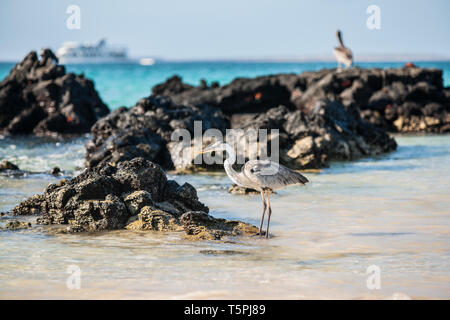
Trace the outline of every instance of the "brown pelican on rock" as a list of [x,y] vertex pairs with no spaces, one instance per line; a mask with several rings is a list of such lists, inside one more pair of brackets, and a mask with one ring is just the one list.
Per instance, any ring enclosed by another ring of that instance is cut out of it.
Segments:
[[352,53],[350,49],[345,47],[342,38],[342,34],[340,30],[337,30],[336,35],[338,39],[339,45],[339,47],[334,48],[333,52],[335,56],[338,63],[338,69],[342,68],[341,67],[341,64],[343,64],[347,67],[348,67],[352,66],[353,62],[353,58]]
[[266,209],[268,209],[268,216],[265,237],[268,238],[269,234],[269,227],[272,210],[270,203],[269,195],[271,191],[294,185],[303,185],[310,181],[298,172],[290,169],[276,162],[269,160],[251,160],[247,161],[239,172],[234,170],[232,166],[236,159],[236,154],[234,149],[230,144],[219,141],[207,146],[202,153],[213,152],[221,152],[225,151],[228,155],[224,162],[224,167],[227,174],[233,182],[240,186],[253,189],[259,191],[261,195],[263,204],[263,211],[258,235],[262,236],[262,230]]

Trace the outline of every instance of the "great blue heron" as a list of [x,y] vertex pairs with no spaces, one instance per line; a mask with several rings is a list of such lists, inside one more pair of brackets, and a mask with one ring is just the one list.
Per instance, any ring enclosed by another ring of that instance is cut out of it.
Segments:
[[348,67],[350,67],[353,63],[353,58],[352,53],[349,48],[346,48],[343,43],[341,30],[337,30],[336,35],[339,43],[339,47],[334,48],[333,52],[335,56],[338,63],[338,69],[342,68],[341,67],[341,63]]
[[280,189],[287,186],[306,183],[310,181],[301,174],[282,165],[270,160],[251,160],[246,162],[240,172],[235,171],[232,166],[236,159],[236,154],[232,146],[221,141],[218,141],[205,148],[202,153],[213,152],[221,152],[225,151],[228,155],[224,161],[224,167],[227,174],[233,182],[240,186],[257,190],[261,193],[263,205],[263,211],[260,224],[259,235],[262,236],[262,231],[266,209],[268,207],[268,216],[265,237],[268,238],[270,221],[272,212],[269,195],[272,190]]

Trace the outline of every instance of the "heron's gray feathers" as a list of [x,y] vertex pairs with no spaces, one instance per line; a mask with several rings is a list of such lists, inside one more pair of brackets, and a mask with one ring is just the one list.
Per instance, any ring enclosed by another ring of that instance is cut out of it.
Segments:
[[304,184],[308,182],[308,179],[298,172],[270,160],[249,160],[244,166],[242,173],[247,180],[251,181],[252,185],[262,189],[268,188],[274,190],[291,185],[300,184]]

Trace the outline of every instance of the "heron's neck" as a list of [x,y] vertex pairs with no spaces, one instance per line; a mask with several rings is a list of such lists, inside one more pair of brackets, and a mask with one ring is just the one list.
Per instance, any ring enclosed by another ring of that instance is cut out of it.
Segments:
[[234,163],[236,159],[236,154],[233,147],[231,145],[227,144],[225,144],[225,149],[228,155],[224,161],[224,166],[225,170],[228,175],[228,176],[233,177],[237,175],[238,173],[234,170],[232,166]]

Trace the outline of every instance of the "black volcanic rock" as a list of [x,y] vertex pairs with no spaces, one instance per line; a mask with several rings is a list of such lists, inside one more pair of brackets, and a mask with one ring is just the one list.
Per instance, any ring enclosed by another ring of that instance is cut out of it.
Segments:
[[266,76],[268,77],[258,77],[253,79],[239,78],[233,80],[230,84],[223,86],[213,86],[209,87],[202,85],[195,87],[182,83],[182,80],[178,75],[170,78],[164,83],[154,86],[152,90],[153,95],[166,96],[170,97],[175,104],[196,105],[206,104],[208,105],[218,107],[226,114],[232,114],[238,112],[261,112],[269,108],[279,104],[290,105],[290,92],[286,86],[282,83],[278,77]]
[[[46,189],[43,195],[35,195],[24,201],[11,210],[13,215],[40,215],[37,222],[44,225],[55,224],[68,225],[67,232],[77,232],[120,229],[125,228],[133,230],[179,231],[184,229],[189,236],[199,239],[219,239],[223,236],[228,236],[246,234],[256,234],[258,228],[242,222],[214,218],[208,215],[209,208],[199,201],[196,189],[188,183],[181,185],[172,180],[168,180],[165,173],[160,166],[142,158],[136,158],[130,161],[122,161],[116,167],[108,164],[92,169],[88,169],[79,175],[69,180],[62,179],[58,184],[50,184]],[[192,218],[197,216],[208,217],[208,225],[202,220]]]
[[178,159],[171,136],[175,129],[187,129],[193,138],[194,134],[194,121],[201,121],[203,131],[212,128],[216,128],[223,132],[228,125],[228,121],[219,109],[207,105],[191,106],[174,104],[169,98],[142,98],[135,106],[129,109],[123,108],[116,109],[109,115],[99,120],[92,128],[93,139],[86,144],[87,151],[86,158],[87,167],[93,167],[107,163],[117,163],[137,157],[141,157],[159,164],[166,169],[174,169]]
[[[299,110],[290,110],[284,106],[279,106],[257,114],[233,114],[234,121],[230,125],[219,109],[205,105],[199,107],[174,105],[170,100],[160,97],[143,98],[135,107],[128,110],[124,108],[116,110],[106,117],[98,121],[92,128],[93,139],[87,143],[86,163],[88,167],[102,166],[107,163],[116,164],[139,156],[159,164],[166,169],[175,169],[179,171],[190,171],[200,169],[200,167],[213,168],[204,164],[195,166],[192,144],[185,145],[181,142],[171,141],[171,135],[176,129],[185,128],[192,134],[194,120],[202,120],[203,130],[216,127],[224,134],[226,126],[241,130],[245,133],[250,130],[269,129],[269,144],[275,138],[279,138],[279,162],[294,169],[319,168],[327,166],[328,162],[334,160],[353,160],[361,157],[376,155],[396,149],[396,143],[384,131],[361,119],[358,112],[351,112],[339,102],[324,101],[318,102],[315,108],[309,113]],[[237,150],[244,150],[245,135],[237,141]],[[191,148],[188,153],[193,157],[186,160],[182,156],[186,148]],[[273,135],[271,129],[278,129],[279,135]],[[202,145],[212,142],[204,139]]]
[[[269,145],[274,138],[279,138],[279,162],[294,169],[319,168],[327,166],[328,162],[334,160],[351,160],[366,156],[371,156],[396,149],[396,143],[384,131],[362,120],[356,107],[344,107],[340,101],[324,99],[316,101],[314,107],[297,110],[281,105],[258,112],[232,113],[228,116],[221,112],[219,107],[213,107],[207,104],[191,105],[179,105],[164,97],[153,96],[141,100],[131,109],[122,108],[99,120],[92,128],[93,139],[86,144],[87,149],[86,162],[88,167],[93,167],[107,163],[117,163],[137,157],[141,157],[159,164],[166,169],[175,169],[179,171],[193,171],[204,167],[209,170],[215,167],[204,164],[195,164],[194,159],[199,155],[193,154],[193,143],[185,144],[181,141],[172,141],[171,135],[178,129],[187,129],[193,137],[194,120],[202,121],[202,131],[216,127],[224,136],[227,128],[242,129],[245,134],[250,130],[269,129],[277,129],[280,135],[272,135],[269,130]],[[187,86],[180,85],[180,78],[172,78],[169,89],[175,87],[177,91],[190,90]],[[245,136],[237,138],[237,151],[244,150]],[[285,76],[277,83],[288,83],[294,85],[290,76]],[[203,139],[202,146],[212,142],[207,139]],[[161,86],[156,92],[166,93]],[[226,109],[229,113],[233,109]],[[186,153],[189,158],[185,159]]]
[[10,162],[6,160],[2,160],[0,164],[0,171],[11,170],[19,170],[19,167],[13,163]]
[[217,87],[210,87],[203,85],[196,87],[184,84],[179,77],[173,77],[167,81],[154,87],[153,94],[169,96],[175,103],[198,105],[205,103],[219,108],[226,114],[231,116],[249,113],[262,113],[271,108],[283,105],[290,110],[297,109],[309,114],[320,101],[335,101],[340,103],[351,112],[358,111],[362,118],[377,126],[393,132],[450,132],[450,107],[449,88],[443,88],[442,70],[411,67],[393,69],[368,69],[352,68],[339,71],[335,69],[327,69],[315,72],[305,72],[299,75],[293,74],[282,74],[252,78],[243,78],[237,79],[226,85]]
[[[283,106],[270,109],[266,112],[249,117],[239,123],[239,128],[244,130],[279,129],[279,162],[294,169],[313,169],[325,167],[329,161],[338,160],[353,160],[363,157],[376,155],[394,150],[397,144],[384,130],[362,120],[357,112],[349,112],[340,102],[320,101],[312,111],[308,113],[300,110],[292,111]],[[244,144],[238,144],[237,150],[244,150]],[[274,137],[270,136],[269,141]]]
[[259,231],[257,227],[240,221],[228,220],[213,217],[202,211],[191,211],[183,214],[180,219],[183,228],[188,236],[195,239],[210,240],[218,240],[225,236],[248,235],[256,235]]
[[17,165],[6,160],[2,160],[0,163],[0,176],[11,178],[22,178],[28,176],[40,174],[50,174],[54,176],[63,176],[67,177],[72,173],[69,171],[63,171],[57,167],[52,168],[49,172],[43,171],[32,171],[24,170],[20,169]]
[[[279,162],[295,169],[313,169],[325,167],[332,160],[352,160],[391,151],[396,148],[396,143],[385,131],[416,132],[445,132],[449,130],[449,106],[450,90],[443,87],[441,70],[408,67],[397,69],[368,69],[352,68],[339,71],[333,69],[297,74],[283,74],[258,77],[251,79],[239,78],[224,86],[209,85],[204,81],[197,87],[183,83],[181,77],[175,76],[153,88],[153,95],[140,101],[130,110],[122,108],[97,122],[92,128],[93,138],[87,145],[86,163],[89,167],[141,157],[155,162],[167,169],[183,171],[199,170],[202,165],[194,165],[195,154],[188,160],[180,156],[191,146],[170,139],[174,130],[186,128],[192,135],[194,120],[202,121],[203,129],[216,128],[224,134],[227,128],[247,130],[254,129],[279,129],[279,135],[269,135],[269,145],[274,138],[279,138]],[[244,141],[238,139],[238,151],[243,148]],[[203,145],[210,143],[204,140]]]
[[89,132],[92,125],[100,118],[109,113],[108,107],[103,103],[95,89],[93,82],[82,75],[76,75],[72,73],[66,73],[64,66],[57,64],[57,59],[49,49],[44,49],[41,54],[41,60],[38,59],[36,52],[32,51],[21,62],[14,66],[10,73],[0,84],[0,133],[13,135],[20,134],[32,134],[46,136],[77,135]]

